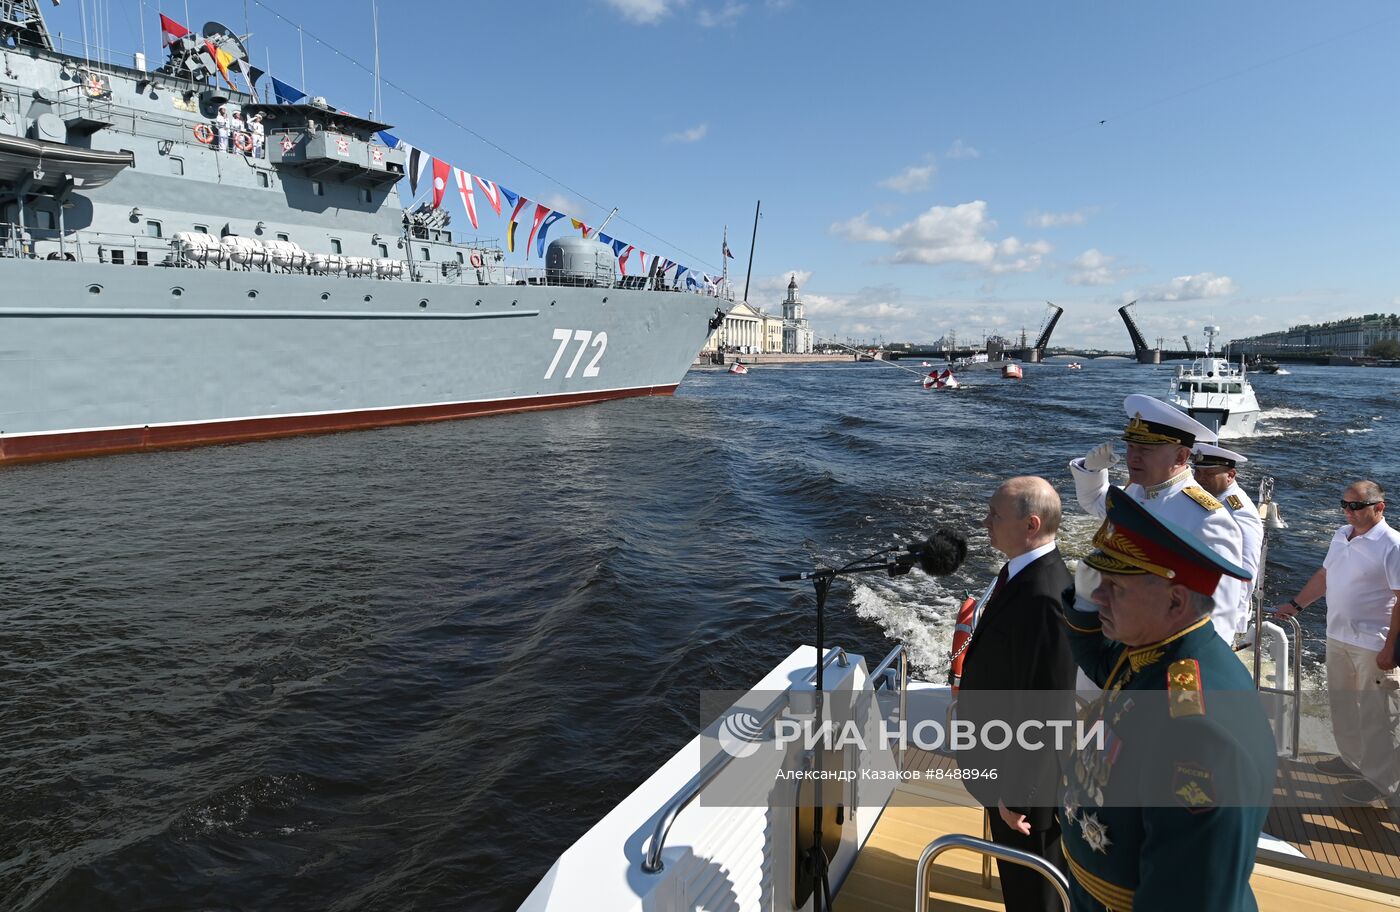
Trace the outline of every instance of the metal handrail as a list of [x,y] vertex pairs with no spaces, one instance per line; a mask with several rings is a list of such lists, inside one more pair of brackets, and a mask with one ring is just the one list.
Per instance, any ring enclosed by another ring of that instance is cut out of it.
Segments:
[[[1288,634],[1292,642],[1291,673],[1291,686],[1287,688],[1280,688],[1262,685],[1262,681],[1256,678],[1256,689],[1261,693],[1267,693],[1292,697],[1292,734],[1291,755],[1293,759],[1298,759],[1300,748],[1301,711],[1302,697],[1302,651],[1304,632],[1298,619],[1292,616],[1284,616],[1270,611],[1262,613],[1272,621],[1285,623],[1289,629]],[[1256,626],[1255,650],[1258,655],[1262,636],[1260,626]]]
[[[665,868],[661,858],[669,831],[677,816],[712,782],[734,757],[726,752],[721,752],[714,757],[691,781],[684,790],[665,806],[655,825],[642,867],[643,871],[650,874],[658,874]],[[778,699],[759,716],[758,729],[766,729],[786,705],[786,700]],[[822,663],[823,670],[835,662],[841,667],[849,666],[849,658],[843,648],[829,649]],[[804,683],[815,681],[816,673],[815,667],[807,676]]]
[[[878,690],[883,686],[897,691],[899,703],[898,708],[898,719],[904,724],[907,720],[908,651],[906,644],[899,644],[882,660],[870,674],[874,689]],[[898,769],[903,770],[907,738],[900,738]]]
[[928,869],[939,855],[953,849],[964,849],[994,858],[1028,867],[1050,880],[1056,891],[1066,912],[1070,909],[1069,882],[1063,873],[1044,859],[1033,854],[962,834],[949,834],[937,838],[927,845],[921,854],[916,871],[915,898],[915,912],[928,912]]
[[[1266,609],[1263,588],[1268,550],[1268,538],[1266,533],[1261,540],[1261,552],[1253,596],[1255,613],[1253,655],[1253,673],[1256,689],[1260,692],[1292,697],[1292,734],[1291,755],[1295,760],[1299,756],[1300,744],[1302,689],[1302,659],[1304,632],[1296,617],[1279,615]],[[1287,622],[1292,643],[1292,675],[1290,688],[1265,687],[1262,683],[1262,660],[1263,626],[1266,615],[1270,620]],[[1264,512],[1273,499],[1275,480],[1272,476],[1264,476],[1259,483],[1259,508]]]

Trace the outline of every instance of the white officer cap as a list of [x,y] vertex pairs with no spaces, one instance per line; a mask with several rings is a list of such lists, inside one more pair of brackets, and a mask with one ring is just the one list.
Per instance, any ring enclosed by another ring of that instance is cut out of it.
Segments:
[[1129,443],[1146,444],[1171,444],[1192,447],[1199,441],[1213,443],[1217,440],[1216,434],[1184,412],[1163,401],[1141,394],[1131,394],[1124,399],[1125,414],[1130,419],[1122,438]]
[[1238,465],[1248,461],[1245,456],[1219,446],[1206,443],[1197,443],[1192,450],[1192,463],[1197,466],[1234,468]]

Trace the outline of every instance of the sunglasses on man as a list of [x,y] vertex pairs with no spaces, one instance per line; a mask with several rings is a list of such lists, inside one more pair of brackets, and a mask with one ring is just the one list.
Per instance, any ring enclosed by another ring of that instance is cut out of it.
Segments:
[[1355,501],[1341,500],[1340,502],[1342,509],[1352,511],[1359,511],[1369,507],[1384,503],[1384,501]]

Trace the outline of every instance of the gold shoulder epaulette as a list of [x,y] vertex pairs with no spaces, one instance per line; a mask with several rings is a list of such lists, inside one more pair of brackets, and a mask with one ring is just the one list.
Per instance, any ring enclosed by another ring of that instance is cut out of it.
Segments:
[[1171,663],[1167,675],[1169,716],[1176,718],[1191,716],[1203,716],[1205,712],[1199,665],[1196,659],[1184,659]]
[[1227,503],[1232,510],[1238,510],[1242,509],[1244,505],[1242,499],[1237,495],[1231,494],[1226,497]]
[[1223,504],[1202,488],[1196,485],[1191,485],[1183,488],[1182,493],[1186,495],[1205,509],[1209,511],[1218,510],[1223,508]]

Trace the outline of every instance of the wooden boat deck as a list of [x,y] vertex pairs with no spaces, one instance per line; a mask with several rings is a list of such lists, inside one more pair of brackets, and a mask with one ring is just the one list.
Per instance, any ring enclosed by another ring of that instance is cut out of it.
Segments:
[[[1400,892],[1400,812],[1380,806],[1353,806],[1342,797],[1339,791],[1345,780],[1318,772],[1311,763],[1328,755],[1302,754],[1297,762],[1281,761],[1274,805],[1266,823],[1265,831],[1293,845],[1313,862],[1343,869],[1393,891]],[[1295,807],[1301,802],[1314,806]]]
[[[1271,854],[1258,860],[1251,881],[1261,912],[1357,912],[1400,907],[1400,880],[1387,882],[1400,854],[1394,813],[1377,809],[1347,808],[1325,814],[1314,809],[1282,808],[1270,813],[1269,832],[1298,846],[1322,875],[1347,875],[1344,881],[1306,871]],[[980,836],[984,830],[983,810],[964,806],[968,800],[960,785],[951,780],[945,785],[926,781],[902,783],[871,834],[835,900],[835,912],[907,912],[914,907],[915,871],[920,854],[932,839],[951,832]],[[990,889],[982,886],[982,856],[956,849],[941,856],[930,878],[931,910],[1001,910],[1000,884],[993,865]],[[1337,783],[1306,765],[1285,764],[1278,789],[1315,789],[1326,798]],[[925,770],[952,765],[948,758],[912,749],[906,757],[905,768]],[[1305,841],[1295,842],[1295,833]]]

